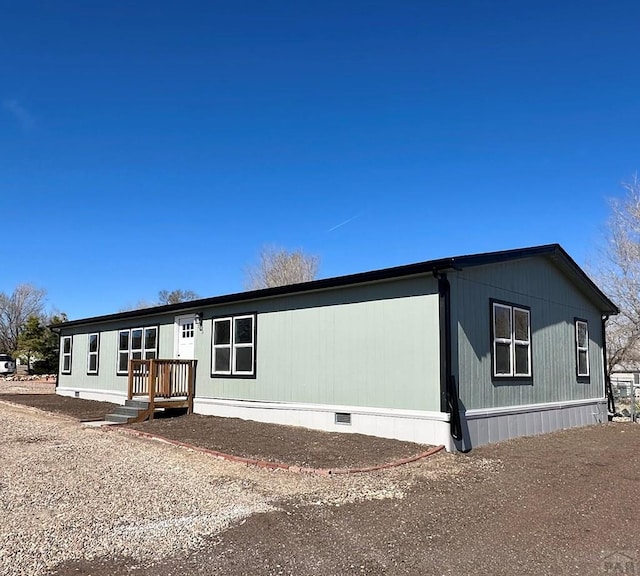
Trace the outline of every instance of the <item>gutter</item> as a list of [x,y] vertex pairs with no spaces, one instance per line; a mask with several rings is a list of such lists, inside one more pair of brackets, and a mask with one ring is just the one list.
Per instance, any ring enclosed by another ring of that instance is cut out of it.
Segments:
[[451,321],[451,304],[450,285],[446,274],[436,269],[432,273],[438,281],[438,290],[440,301],[440,336],[441,346],[440,350],[441,368],[441,407],[450,414],[450,433],[452,438],[457,441],[461,441],[463,437],[459,407],[459,396],[452,367],[452,344]]
[[58,367],[56,375],[55,387],[57,391],[59,385],[60,371],[60,349],[61,333],[61,329],[58,324],[53,324],[48,326],[50,330],[58,336]]

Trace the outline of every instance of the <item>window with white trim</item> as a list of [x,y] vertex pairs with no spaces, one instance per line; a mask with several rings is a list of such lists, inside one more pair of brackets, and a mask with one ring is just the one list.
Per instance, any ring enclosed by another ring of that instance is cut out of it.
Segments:
[[99,333],[93,333],[88,335],[88,341],[87,374],[98,374],[99,343]]
[[587,378],[590,376],[589,355],[589,342],[588,325],[587,321],[576,319],[575,322],[575,334],[576,356],[576,364],[577,376],[580,378]]
[[117,374],[124,374],[128,373],[128,369],[129,359],[155,359],[157,356],[157,341],[158,327],[142,327],[124,330],[120,330],[118,334],[118,357]]
[[255,376],[255,315],[244,315],[234,317],[218,318],[213,320],[212,349],[212,376]]
[[65,336],[62,338],[61,353],[62,363],[61,370],[62,374],[71,374],[72,366],[72,336]]
[[526,308],[498,302],[492,302],[492,373],[495,378],[508,377],[531,377],[531,338],[530,311]]

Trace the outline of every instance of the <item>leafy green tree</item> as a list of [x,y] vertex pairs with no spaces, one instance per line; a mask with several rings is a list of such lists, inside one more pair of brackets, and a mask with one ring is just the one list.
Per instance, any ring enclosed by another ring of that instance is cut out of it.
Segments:
[[68,316],[64,313],[59,313],[49,317],[43,338],[41,342],[41,346],[39,350],[40,358],[35,364],[34,371],[39,374],[54,374],[58,372],[59,356],[59,335],[53,331],[52,326],[68,321]]
[[59,336],[52,330],[51,326],[68,320],[66,314],[62,313],[48,318],[43,316],[33,316],[29,317],[20,332],[18,339],[18,355],[26,359],[29,375],[33,372],[39,374],[48,374],[57,373],[59,358]]
[[17,355],[26,360],[28,374],[31,374],[32,367],[34,359],[39,359],[39,350],[42,346],[42,342],[44,338],[46,327],[43,323],[41,317],[33,315],[29,317],[26,322],[21,328],[18,335]]

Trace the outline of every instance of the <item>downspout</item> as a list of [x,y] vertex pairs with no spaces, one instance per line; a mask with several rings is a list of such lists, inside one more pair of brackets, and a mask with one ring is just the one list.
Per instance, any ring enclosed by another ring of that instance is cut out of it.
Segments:
[[433,275],[438,281],[438,290],[440,302],[441,340],[441,380],[443,384],[442,388],[444,393],[441,399],[442,408],[446,409],[450,414],[450,432],[452,439],[462,441],[462,430],[460,417],[458,392],[452,368],[452,346],[451,323],[451,307],[450,284],[445,273],[434,270]]
[[54,326],[50,326],[51,331],[57,334],[58,336],[58,366],[56,376],[55,386],[56,392],[59,385],[60,367],[60,345],[61,333],[59,328],[55,328]]
[[609,418],[613,417],[616,413],[615,403],[610,376],[608,368],[607,350],[606,343],[606,323],[609,318],[609,315],[605,315],[601,317],[602,340],[603,366],[603,370],[605,382],[605,393],[607,397]]

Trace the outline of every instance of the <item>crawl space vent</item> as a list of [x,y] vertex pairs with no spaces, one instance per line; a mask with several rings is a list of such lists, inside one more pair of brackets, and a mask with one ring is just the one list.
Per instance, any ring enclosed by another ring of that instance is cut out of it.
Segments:
[[351,423],[351,414],[349,413],[343,413],[337,412],[339,413],[335,413],[335,423],[338,424],[350,425]]

